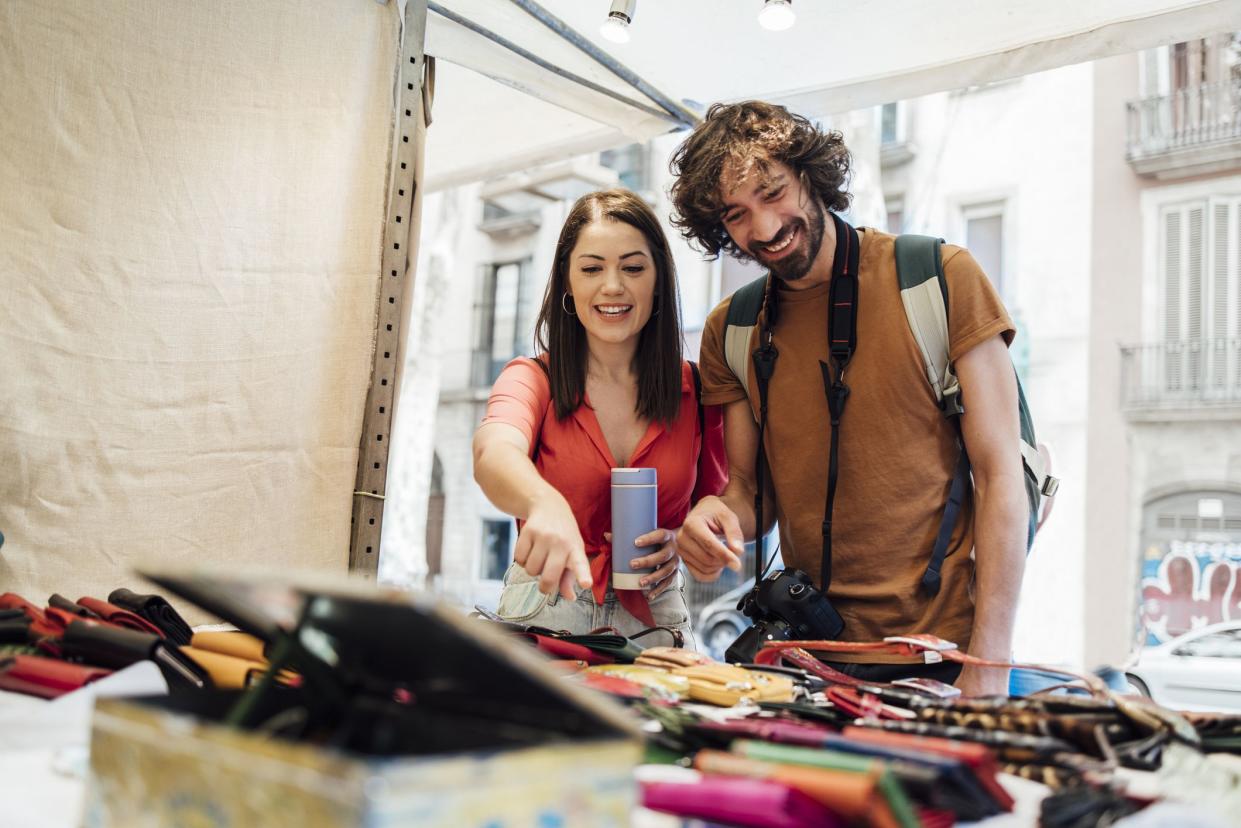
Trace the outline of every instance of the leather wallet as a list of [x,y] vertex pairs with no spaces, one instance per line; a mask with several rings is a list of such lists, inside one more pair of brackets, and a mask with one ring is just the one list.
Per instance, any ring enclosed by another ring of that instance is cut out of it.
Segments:
[[614,664],[589,667],[585,672],[591,674],[616,676],[638,684],[665,698],[681,699],[688,698],[690,691],[690,683],[688,679],[665,671],[635,664]]
[[791,679],[774,674],[757,672],[726,664],[701,664],[672,670],[673,674],[688,679],[690,686],[689,695],[691,699],[721,706],[732,706],[744,699],[755,701],[791,701],[794,685]]
[[643,648],[621,634],[596,632],[587,634],[558,636],[559,640],[583,646],[600,655],[608,658],[611,662],[632,663],[643,652]]
[[721,775],[773,780],[797,789],[851,823],[871,825],[875,828],[918,828],[918,820],[911,803],[901,795],[898,816],[879,787],[884,774],[879,768],[867,774],[764,762],[721,751],[701,750],[694,756],[694,767],[702,772]]
[[191,660],[209,675],[212,683],[218,689],[232,690],[243,689],[249,686],[251,682],[256,680],[269,669],[266,663],[249,660],[200,649],[192,646],[180,647],[180,653]]
[[86,608],[108,622],[124,628],[150,633],[162,637],[163,633],[157,626],[133,612],[114,605],[108,602],[88,597],[81,597],[76,603]]
[[819,828],[833,828],[846,825],[845,820],[797,789],[770,780],[715,776],[706,776],[694,783],[653,782],[642,784],[642,803],[647,808],[680,816],[750,828],[803,828],[810,825]]
[[260,638],[243,632],[198,632],[193,634],[189,643],[196,649],[214,652],[254,661],[266,661],[266,645]]
[[634,663],[643,666],[666,670],[673,670],[684,667],[717,663],[706,655],[693,651],[670,647],[652,647],[644,650],[637,658]]
[[862,727],[848,726],[841,734],[852,741],[922,751],[960,760],[971,768],[981,785],[1004,811],[1013,811],[1014,800],[998,780],[999,767],[994,752],[981,744]]
[[612,663],[613,659],[609,656],[602,655],[585,646],[559,638],[547,636],[536,633],[521,633],[516,636],[526,640],[542,652],[552,658],[562,660],[566,659],[585,661],[590,665]]
[[82,687],[91,682],[109,675],[111,670],[86,666],[38,656],[16,655],[0,659],[0,689],[46,698],[55,698]]
[[149,633],[79,619],[68,624],[58,643],[62,655],[67,658],[75,658],[90,664],[115,669],[120,669],[142,660],[151,660],[157,665],[171,686],[208,687],[211,682],[208,672],[184,655],[183,651],[174,644]]
[[70,600],[59,594],[52,594],[48,600],[48,606],[75,615],[88,618],[97,618],[99,617],[88,609]]
[[155,594],[139,594],[125,588],[118,588],[108,595],[108,602],[122,609],[135,613],[159,629],[163,637],[181,645],[191,644],[192,630],[165,598]]

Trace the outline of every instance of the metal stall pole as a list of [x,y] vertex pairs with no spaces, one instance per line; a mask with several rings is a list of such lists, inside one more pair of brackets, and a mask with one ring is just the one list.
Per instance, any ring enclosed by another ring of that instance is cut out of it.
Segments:
[[396,124],[399,138],[393,155],[388,214],[385,229],[372,375],[365,408],[353,502],[349,557],[349,570],[373,577],[377,575],[391,428],[409,317],[421,214],[424,150],[434,85],[434,61],[424,55],[427,0],[406,0],[400,58]]

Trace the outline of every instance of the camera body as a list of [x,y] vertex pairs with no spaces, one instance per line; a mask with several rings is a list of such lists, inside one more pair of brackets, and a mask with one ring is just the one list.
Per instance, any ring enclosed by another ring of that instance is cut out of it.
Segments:
[[844,622],[827,597],[815,587],[809,576],[800,570],[782,569],[771,573],[742,598],[737,608],[754,621],[754,625],[740,635],[724,654],[728,663],[751,663],[765,641],[774,640],[828,640],[837,638],[843,630]]

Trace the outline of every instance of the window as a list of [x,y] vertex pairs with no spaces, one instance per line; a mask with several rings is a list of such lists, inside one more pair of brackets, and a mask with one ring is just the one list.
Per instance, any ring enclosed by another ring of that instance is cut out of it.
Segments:
[[885,197],[886,219],[886,226],[887,232],[894,234],[899,234],[903,232],[904,224],[904,197],[899,195]]
[[1237,261],[1241,243],[1241,196],[1209,197],[1160,208],[1158,251],[1159,293],[1159,334],[1165,350],[1164,381],[1167,390],[1221,391],[1241,387],[1241,350],[1236,343],[1241,334],[1241,262]]
[[481,576],[483,580],[502,580],[507,569],[512,560],[513,536],[513,521],[509,519],[499,520],[484,519],[483,524],[483,551],[481,565],[482,569]]
[[1003,300],[1009,302],[1011,289],[1007,281],[1004,266],[1004,202],[993,202],[968,206],[961,208],[965,224],[966,246],[992,282]]
[[901,119],[897,102],[882,104],[880,116],[880,144],[891,144],[902,140]]
[[1196,638],[1183,644],[1174,651],[1176,655],[1213,658],[1241,658],[1241,630],[1225,630]]
[[473,355],[472,382],[477,387],[491,386],[506,363],[517,356],[530,353],[533,342],[533,329],[538,308],[534,288],[530,276],[530,261],[526,260],[485,266],[480,276],[475,305],[475,338]]
[[640,193],[649,189],[649,169],[647,147],[643,144],[633,144],[619,149],[600,152],[600,164],[617,172],[621,186]]

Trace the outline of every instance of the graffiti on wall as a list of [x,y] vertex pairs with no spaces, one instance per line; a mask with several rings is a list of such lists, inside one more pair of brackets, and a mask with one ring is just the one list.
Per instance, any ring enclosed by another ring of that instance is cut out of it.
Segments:
[[1143,564],[1142,591],[1142,619],[1150,644],[1162,642],[1202,626],[1229,620],[1241,620],[1241,543],[1173,541],[1149,548]]

